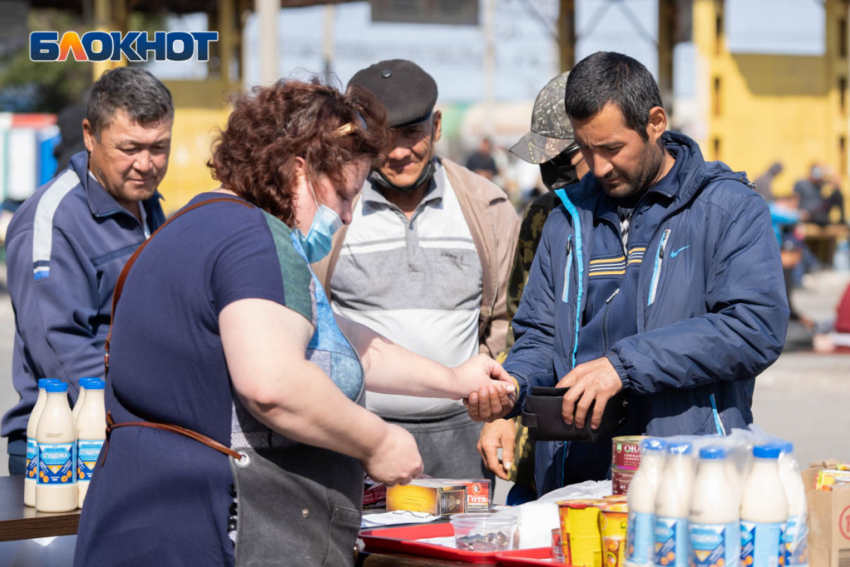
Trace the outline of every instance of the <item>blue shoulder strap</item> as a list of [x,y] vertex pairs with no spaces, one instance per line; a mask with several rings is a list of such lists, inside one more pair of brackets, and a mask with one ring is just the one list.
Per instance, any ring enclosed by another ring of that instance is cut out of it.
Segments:
[[577,292],[575,328],[575,336],[571,359],[572,368],[575,368],[580,326],[581,321],[583,294],[584,293],[583,282],[584,269],[582,240],[581,221],[577,210],[575,206],[568,197],[565,189],[558,189],[554,192],[559,198],[573,220],[575,236],[575,243],[578,286],[577,287]]

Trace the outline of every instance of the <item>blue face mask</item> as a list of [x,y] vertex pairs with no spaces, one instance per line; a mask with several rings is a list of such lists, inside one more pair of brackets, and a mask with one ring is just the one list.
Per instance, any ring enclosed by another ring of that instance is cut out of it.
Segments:
[[326,257],[331,250],[333,236],[343,223],[339,215],[327,206],[319,204],[311,184],[308,180],[308,185],[318,209],[314,217],[306,237],[297,227],[294,232],[306,255],[309,263],[315,263]]

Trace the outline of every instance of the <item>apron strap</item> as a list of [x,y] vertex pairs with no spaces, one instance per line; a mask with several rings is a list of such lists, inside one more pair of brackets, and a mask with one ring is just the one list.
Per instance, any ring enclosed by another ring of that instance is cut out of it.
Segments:
[[168,424],[152,422],[133,422],[115,423],[110,411],[107,413],[106,419],[107,423],[106,432],[106,437],[103,449],[103,458],[100,466],[105,466],[105,462],[108,451],[110,435],[113,430],[122,427],[146,427],[170,432],[182,435],[199,442],[219,452],[236,460],[241,460],[243,455],[202,434],[179,426]]
[[[137,248],[125,265],[116,283],[113,295],[110,324],[110,329],[106,340],[104,361],[105,367],[105,379],[109,369],[109,355],[115,312],[121,296],[125,282],[132,267],[146,245],[165,227],[179,217],[188,212],[205,205],[222,202],[231,202],[253,208],[254,206],[246,201],[235,197],[224,196],[209,199],[184,208],[174,215]],[[107,412],[106,440],[104,444],[102,465],[105,465],[111,431],[116,428],[132,426],[145,427],[173,432],[193,439],[227,456],[240,460],[241,454],[204,435],[188,429],[175,425],[152,422],[128,422],[116,424],[111,416],[111,412]]]

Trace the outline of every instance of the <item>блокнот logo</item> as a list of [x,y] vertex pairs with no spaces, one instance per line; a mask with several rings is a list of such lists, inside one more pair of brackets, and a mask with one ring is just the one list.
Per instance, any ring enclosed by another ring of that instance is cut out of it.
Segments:
[[80,35],[76,32],[65,32],[60,42],[58,31],[38,31],[30,33],[30,60],[38,62],[66,61],[70,53],[76,61],[120,61],[123,57],[132,62],[147,61],[149,51],[154,53],[153,59],[159,61],[187,61],[197,54],[197,61],[209,61],[209,43],[218,41],[218,32],[156,31],[152,40],[148,32],[131,31],[124,34],[120,32],[90,31]]

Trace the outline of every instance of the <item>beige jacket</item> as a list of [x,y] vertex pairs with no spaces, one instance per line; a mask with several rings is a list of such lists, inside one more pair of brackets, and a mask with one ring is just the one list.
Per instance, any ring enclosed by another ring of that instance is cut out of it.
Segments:
[[[519,218],[512,204],[502,190],[485,178],[443,157],[440,161],[445,168],[450,183],[456,194],[474,242],[482,267],[482,300],[479,318],[479,352],[495,357],[506,348],[506,339],[510,321],[508,316],[506,296],[508,280],[519,231]],[[332,293],[330,284],[348,227],[344,226],[335,235],[332,250],[326,258],[311,266],[331,299]]]

